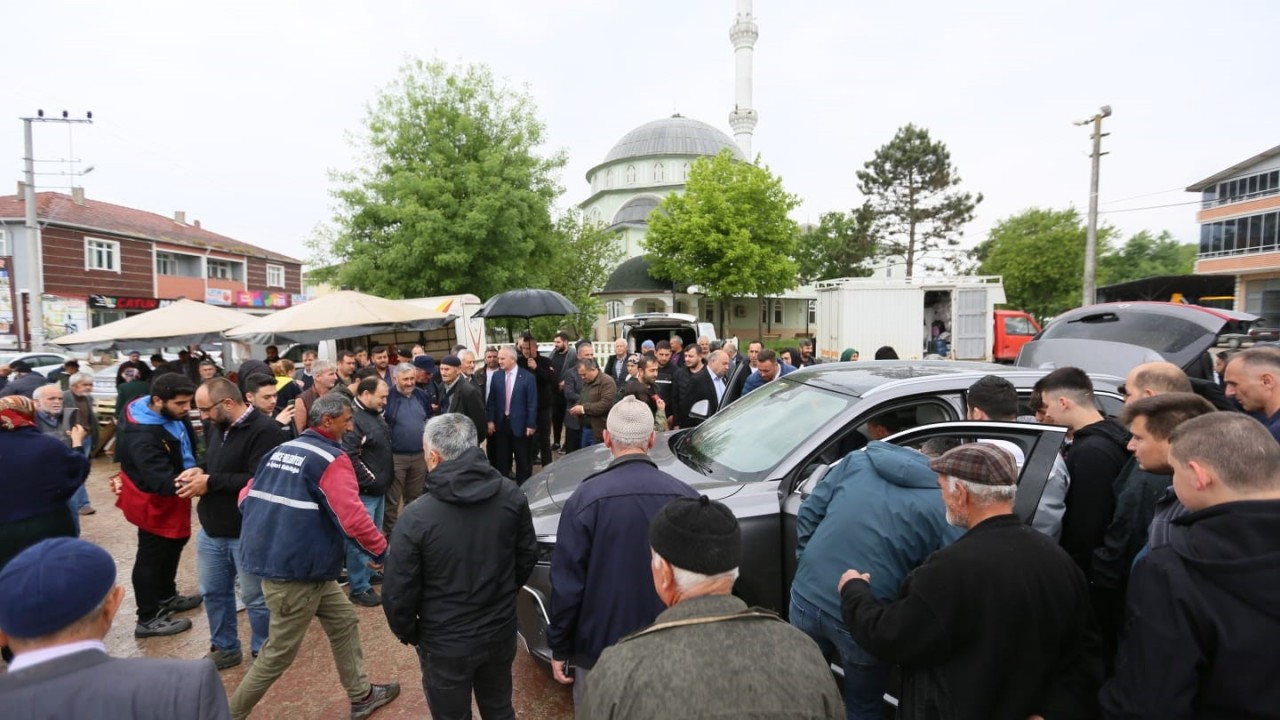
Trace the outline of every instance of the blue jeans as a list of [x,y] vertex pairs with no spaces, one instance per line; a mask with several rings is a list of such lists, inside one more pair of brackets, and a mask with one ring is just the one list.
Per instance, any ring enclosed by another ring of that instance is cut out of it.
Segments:
[[[79,511],[81,507],[90,505],[90,499],[85,485],[82,483],[68,501],[68,506],[71,512],[76,531],[77,538],[79,536],[80,530]],[[81,449],[84,454],[91,457],[92,447],[92,438],[86,437],[83,445]]]
[[890,668],[858,645],[842,621],[830,616],[792,591],[790,609],[790,623],[811,637],[827,657],[839,656],[844,673],[843,695],[848,720],[884,720],[884,697]]
[[[358,544],[347,538],[346,543],[346,563],[348,575],[350,593],[357,595],[369,591],[374,571],[367,564],[371,558]],[[385,497],[381,495],[375,496],[361,494],[360,498],[375,525],[380,531],[383,523],[385,507]]]
[[200,587],[210,627],[211,645],[222,651],[238,650],[242,647],[238,635],[235,595],[235,579],[239,576],[241,597],[246,606],[251,632],[251,651],[257,653],[268,639],[269,614],[261,588],[261,578],[239,570],[239,538],[216,538],[208,536],[203,529],[198,532],[196,544]]

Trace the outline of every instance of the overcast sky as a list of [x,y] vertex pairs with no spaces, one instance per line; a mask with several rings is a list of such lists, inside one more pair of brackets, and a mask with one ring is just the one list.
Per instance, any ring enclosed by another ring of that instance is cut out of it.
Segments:
[[[214,232],[306,259],[305,241],[332,213],[328,170],[349,168],[357,156],[348,138],[359,131],[366,105],[410,56],[487,64],[508,83],[528,88],[548,129],[551,147],[568,151],[562,205],[576,204],[588,195],[584,174],[631,128],[677,111],[729,131],[727,116],[733,105],[732,0],[401,2],[270,1],[201,3],[44,1],[6,5],[0,68],[0,153],[11,182],[22,175],[22,115],[94,111],[92,127],[38,126],[35,156],[48,160],[76,157],[95,170],[81,180],[90,198],[166,214],[182,210]],[[797,221],[860,203],[854,172],[905,123],[914,122],[948,145],[967,189],[986,195],[964,241],[975,244],[999,220],[1030,206],[1087,208],[1089,130],[1072,125],[1110,103],[1100,197],[1106,220],[1126,232],[1169,230],[1184,242],[1196,240],[1194,197],[1185,186],[1280,143],[1280,98],[1270,80],[1280,3],[1264,0],[1040,3],[933,0],[906,3],[755,0],[760,35],[755,54],[756,151],[803,201]],[[41,186],[70,185],[66,177],[41,176]],[[67,167],[48,162],[39,169],[57,173]]]

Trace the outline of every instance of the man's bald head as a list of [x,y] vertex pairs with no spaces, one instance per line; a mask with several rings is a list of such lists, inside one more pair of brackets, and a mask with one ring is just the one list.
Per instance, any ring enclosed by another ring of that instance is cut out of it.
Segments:
[[1125,386],[1125,402],[1129,403],[1139,399],[1174,392],[1183,392],[1188,393],[1194,391],[1184,371],[1173,363],[1161,361],[1140,364],[1132,369],[1126,377]]

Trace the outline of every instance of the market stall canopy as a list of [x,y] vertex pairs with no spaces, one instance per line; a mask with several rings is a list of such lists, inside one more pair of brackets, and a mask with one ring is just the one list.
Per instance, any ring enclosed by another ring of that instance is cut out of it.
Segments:
[[543,289],[519,289],[504,292],[489,298],[473,317],[496,318],[506,317],[530,319],[535,317],[572,315],[579,313],[579,309],[559,292]]
[[181,299],[161,308],[134,315],[81,332],[65,335],[49,341],[54,344],[75,350],[105,350],[144,347],[179,346],[221,341],[224,332],[251,321],[254,316],[234,310],[185,299]]
[[232,340],[254,344],[312,343],[385,332],[434,330],[454,320],[456,316],[406,302],[381,298],[352,291],[342,291],[323,296],[272,314],[258,318],[225,333],[225,337]]

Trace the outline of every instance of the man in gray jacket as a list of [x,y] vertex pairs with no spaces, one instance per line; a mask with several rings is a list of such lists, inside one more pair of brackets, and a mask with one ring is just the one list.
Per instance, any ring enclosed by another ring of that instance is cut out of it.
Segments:
[[8,645],[16,655],[6,674],[0,675],[0,705],[6,718],[93,718],[100,720],[222,720],[230,717],[225,691],[212,662],[140,658],[116,659],[108,656],[103,643],[125,594],[116,581],[115,562],[105,550],[91,543],[73,538],[51,538],[32,546],[11,560],[0,574],[0,645]]
[[656,515],[650,525],[651,567],[655,589],[667,608],[652,625],[625,638],[603,652],[593,669],[578,716],[609,720],[687,717],[704,707],[714,707],[719,717],[765,717],[844,718],[843,704],[825,659],[812,640],[771,613],[750,608],[731,593],[742,555],[741,531],[736,517],[726,506],[705,497],[673,499]]

